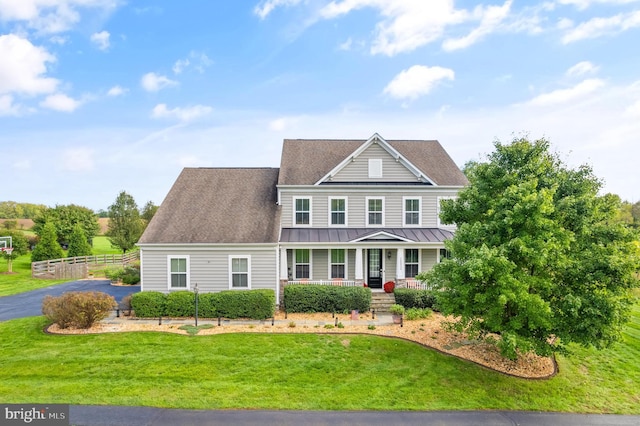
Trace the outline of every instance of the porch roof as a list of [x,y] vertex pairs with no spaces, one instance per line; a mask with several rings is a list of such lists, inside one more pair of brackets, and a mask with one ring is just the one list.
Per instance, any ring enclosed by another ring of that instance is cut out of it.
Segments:
[[[454,233],[447,230],[436,228],[283,228],[281,232],[280,243],[298,243],[302,242],[317,243],[344,243],[356,241],[366,241],[368,237],[373,237],[371,241],[407,241],[430,243],[440,243],[452,238]],[[386,238],[381,238],[381,234],[386,234]]]

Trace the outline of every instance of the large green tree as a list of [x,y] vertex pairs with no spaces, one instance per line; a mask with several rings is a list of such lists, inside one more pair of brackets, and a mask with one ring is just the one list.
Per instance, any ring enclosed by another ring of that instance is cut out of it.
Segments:
[[80,224],[76,224],[70,237],[67,255],[69,257],[92,256],[92,248],[88,242],[83,229]]
[[54,224],[50,222],[46,222],[39,231],[38,236],[39,237],[35,247],[31,254],[32,262],[35,262],[44,260],[64,258],[64,254],[63,250],[57,240],[56,231]]
[[455,200],[444,200],[441,207],[441,219],[446,223],[455,223],[458,228],[454,237],[447,245],[452,254],[425,276],[439,288],[438,303],[443,313],[457,316],[456,327],[476,334],[499,333],[498,344],[503,354],[513,359],[520,353],[533,351],[541,355],[567,351],[567,344],[573,343],[600,348],[607,347],[619,338],[621,326],[626,322],[631,300],[629,289],[638,284],[636,277],[639,265],[638,251],[633,231],[617,218],[620,206],[619,196],[599,195],[601,184],[587,165],[572,169],[563,164],[545,139],[530,141],[526,138],[516,138],[510,144],[495,143],[495,149],[485,161],[469,163],[464,170],[470,182]]
[[86,207],[70,204],[72,205],[56,205],[56,207],[47,209],[38,217],[34,221],[34,232],[39,233],[45,222],[49,222],[53,224],[56,229],[56,233],[57,241],[61,244],[69,244],[71,235],[76,224],[81,226],[88,241],[92,241],[94,237],[98,234],[100,227],[96,215],[94,211]]
[[123,253],[134,248],[144,229],[144,222],[141,217],[136,203],[133,197],[123,190],[117,197],[114,203],[108,207],[108,212],[109,222],[108,229],[106,234],[113,247],[119,248]]

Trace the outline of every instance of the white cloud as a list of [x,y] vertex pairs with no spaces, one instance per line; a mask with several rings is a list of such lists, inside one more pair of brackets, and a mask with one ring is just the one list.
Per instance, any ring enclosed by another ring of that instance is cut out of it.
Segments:
[[95,167],[94,153],[91,149],[83,147],[79,147],[77,148],[71,148],[64,150],[61,156],[61,168],[66,171],[75,172],[86,172],[93,171]]
[[13,97],[10,95],[0,95],[0,116],[15,116],[19,115],[19,107],[13,104]]
[[102,32],[92,34],[90,38],[91,42],[92,42],[101,50],[106,51],[110,46],[110,33],[106,31],[100,31]]
[[574,77],[581,76],[587,74],[592,74],[597,72],[599,68],[590,62],[588,61],[583,61],[576,64],[567,70],[566,75],[570,77]]
[[292,6],[298,4],[301,0],[262,0],[259,4],[255,6],[253,12],[263,20],[277,7],[284,6]]
[[639,0],[558,0],[558,4],[569,5],[574,5],[577,9],[583,10],[594,4],[604,4],[608,5],[617,4],[624,4],[636,2]]
[[512,2],[511,0],[507,0],[502,6],[488,6],[486,7],[478,6],[473,14],[480,17],[480,25],[464,37],[456,38],[451,38],[444,41],[443,48],[446,51],[451,51],[466,48],[478,42],[487,35],[493,33],[509,14]]
[[114,86],[108,90],[107,95],[110,96],[114,97],[122,95],[129,91],[129,90],[118,85],[117,85],[115,86]]
[[173,118],[183,122],[189,122],[203,117],[211,113],[213,109],[209,106],[199,105],[183,108],[177,107],[172,109],[168,109],[166,104],[162,103],[155,106],[152,111],[151,117],[156,119],[167,118]]
[[178,85],[178,82],[170,79],[165,76],[159,75],[151,72],[144,75],[141,79],[141,84],[143,88],[147,91],[152,92],[156,92],[164,88]]
[[119,0],[0,0],[0,21],[16,21],[25,23],[28,28],[32,28],[39,32],[51,34],[67,31],[80,21],[81,17],[78,9],[86,9],[90,8],[99,9],[103,11],[110,11],[115,9],[120,4]]
[[638,100],[627,108],[625,111],[625,115],[632,117],[636,117],[640,118],[640,100]]
[[80,106],[82,102],[74,99],[66,95],[61,93],[51,95],[47,96],[44,100],[39,103],[41,107],[57,111],[64,112],[72,112]]
[[351,49],[352,43],[352,39],[350,36],[346,41],[338,45],[339,50],[348,51]]
[[435,86],[444,80],[454,80],[455,75],[453,70],[437,66],[431,67],[420,65],[415,65],[401,72],[385,87],[384,93],[398,99],[414,99],[427,94],[432,91]]
[[286,130],[288,131],[299,119],[295,117],[280,117],[269,122],[268,125],[269,130],[276,132],[281,132]]
[[44,76],[47,71],[47,63],[55,62],[56,58],[44,48],[35,46],[28,40],[13,34],[0,35],[0,81],[0,94],[7,93],[20,93],[32,95],[54,92],[59,84],[57,79]]
[[178,60],[177,60],[172,68],[173,72],[176,74],[181,74],[183,71],[190,63],[189,59],[180,59]]
[[562,89],[539,95],[527,102],[528,105],[537,106],[550,106],[565,103],[579,99],[589,94],[594,92],[606,83],[600,79],[587,79],[570,88],[566,89]]
[[632,28],[640,27],[640,10],[627,13],[623,13],[607,18],[596,17],[584,22],[569,30],[565,34],[562,38],[562,43],[567,44],[586,39],[590,39],[610,35],[614,35]]

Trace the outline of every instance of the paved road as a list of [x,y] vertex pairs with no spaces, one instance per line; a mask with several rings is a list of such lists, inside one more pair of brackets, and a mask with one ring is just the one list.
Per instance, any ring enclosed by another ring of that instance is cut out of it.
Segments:
[[42,315],[41,307],[43,298],[47,295],[57,296],[69,291],[100,291],[114,296],[118,302],[125,296],[131,293],[140,291],[140,286],[112,286],[108,280],[79,280],[35,290],[11,296],[0,297],[0,321],[4,321],[19,318]]
[[390,425],[409,426],[437,425],[458,426],[481,425],[504,426],[520,425],[527,426],[539,425],[560,426],[635,426],[640,425],[640,416],[592,415],[553,413],[496,411],[446,411],[424,412],[322,411],[277,411],[255,410],[183,410],[140,407],[70,406],[70,423],[79,426],[169,426],[191,425],[196,426],[233,425],[280,426],[294,425],[299,426],[341,425],[356,426],[386,426]]

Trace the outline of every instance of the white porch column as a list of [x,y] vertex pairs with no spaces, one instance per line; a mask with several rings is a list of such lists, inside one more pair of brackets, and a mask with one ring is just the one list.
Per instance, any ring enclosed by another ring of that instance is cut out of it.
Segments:
[[405,279],[405,271],[404,267],[405,259],[405,253],[404,249],[398,247],[397,252],[397,256],[396,275],[396,279]]
[[288,278],[287,254],[287,252],[286,248],[280,248],[280,279],[283,280],[287,280]]
[[363,263],[363,249],[361,248],[356,248],[355,267],[355,279],[358,280],[363,280],[364,278]]

